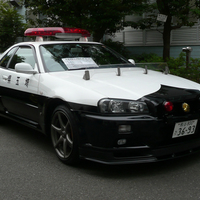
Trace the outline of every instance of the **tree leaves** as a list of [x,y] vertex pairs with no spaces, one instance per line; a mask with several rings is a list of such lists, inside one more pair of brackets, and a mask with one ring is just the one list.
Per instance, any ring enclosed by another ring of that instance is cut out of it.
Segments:
[[25,27],[22,21],[23,19],[23,17],[22,16],[18,14],[18,12],[7,3],[5,3],[2,1],[0,1],[0,51],[4,51],[6,49],[10,46],[13,45],[16,40],[17,37],[22,36],[25,29],[24,27]]
[[133,13],[133,11],[138,9],[138,5],[142,5],[143,1],[131,0],[83,0],[47,0],[49,1],[43,0],[25,0],[25,5],[35,13],[41,13],[47,16],[43,21],[43,25],[47,26],[50,24],[58,25],[62,24],[66,26],[77,27],[86,29],[93,34],[94,41],[99,41],[102,39],[104,34],[112,34],[124,28],[124,24],[122,19],[127,15]]
[[[163,31],[158,31],[163,34],[163,46],[164,44],[163,53],[163,59],[166,61],[170,56],[170,34],[172,30],[178,29],[182,27],[183,26],[194,26],[197,21],[200,17],[200,5],[199,0],[183,0],[179,1],[175,0],[159,0],[153,1],[154,3],[153,4],[151,0],[147,0],[139,12],[136,10],[136,14],[146,13],[144,18],[140,20],[133,22],[126,22],[129,24],[134,28],[145,29],[149,29],[153,28],[159,30],[158,27],[163,28]],[[157,15],[159,14],[163,14],[167,16],[168,17],[166,22],[165,23],[157,21]]]

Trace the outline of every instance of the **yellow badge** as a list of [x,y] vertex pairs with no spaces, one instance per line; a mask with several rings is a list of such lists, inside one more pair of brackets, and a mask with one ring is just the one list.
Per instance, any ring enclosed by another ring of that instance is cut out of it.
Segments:
[[185,112],[189,112],[190,111],[190,107],[187,103],[183,103],[182,106],[182,107],[184,111]]

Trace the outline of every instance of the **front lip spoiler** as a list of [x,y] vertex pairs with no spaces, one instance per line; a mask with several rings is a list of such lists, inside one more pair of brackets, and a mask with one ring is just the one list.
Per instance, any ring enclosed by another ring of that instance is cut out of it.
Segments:
[[144,157],[138,158],[135,160],[133,159],[121,161],[114,160],[116,161],[108,161],[100,160],[92,158],[84,157],[79,157],[82,159],[90,161],[95,162],[102,164],[111,165],[119,165],[134,164],[149,163],[153,162],[157,162],[156,158],[152,157]]
[[[151,148],[147,146],[135,147],[119,148],[107,149],[92,147],[92,146],[84,148],[80,148],[80,158],[83,159],[103,164],[112,165],[136,164],[145,163],[149,163],[163,161],[177,158],[187,156],[200,151],[200,139],[198,140],[194,140],[187,142],[160,147],[156,148]],[[131,152],[136,155],[131,157],[129,156],[118,157],[114,156],[114,154],[120,151],[122,155],[127,153],[125,152]],[[141,152],[138,156],[133,152]]]

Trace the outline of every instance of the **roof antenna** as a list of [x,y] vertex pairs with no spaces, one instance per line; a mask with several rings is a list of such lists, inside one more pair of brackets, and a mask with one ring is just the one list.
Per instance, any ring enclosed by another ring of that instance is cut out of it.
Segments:
[[166,65],[164,73],[165,75],[169,74],[169,67],[167,66]]
[[147,64],[146,66],[145,64],[145,67],[144,74],[148,74]]

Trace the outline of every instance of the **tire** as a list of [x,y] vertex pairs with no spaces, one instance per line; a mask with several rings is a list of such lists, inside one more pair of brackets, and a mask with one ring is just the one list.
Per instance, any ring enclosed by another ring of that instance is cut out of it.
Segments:
[[57,107],[54,111],[52,115],[51,122],[51,138],[53,146],[57,155],[60,160],[66,164],[75,164],[79,161],[78,142],[78,130],[74,119],[72,113],[64,106],[62,105]]

